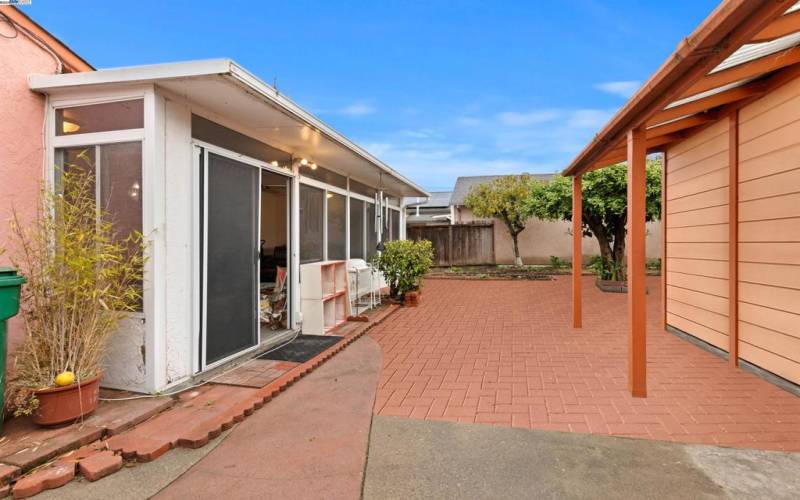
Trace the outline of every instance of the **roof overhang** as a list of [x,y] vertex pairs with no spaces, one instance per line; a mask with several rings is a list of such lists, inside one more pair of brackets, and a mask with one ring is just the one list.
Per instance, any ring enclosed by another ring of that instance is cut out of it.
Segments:
[[104,88],[142,84],[151,84],[183,97],[209,111],[258,134],[258,138],[298,158],[304,158],[373,187],[381,187],[396,196],[429,196],[426,191],[338,132],[230,59],[217,59],[98,70],[94,72],[53,75],[30,75],[29,86],[32,90],[54,96],[80,89]]
[[561,174],[576,175],[625,160],[625,135],[632,129],[645,127],[649,152],[663,149],[668,145],[684,139],[692,131],[724,117],[727,111],[743,105],[775,87],[800,74],[800,17],[797,13],[800,3],[786,0],[725,0],[676,50],[656,72],[612,118]]

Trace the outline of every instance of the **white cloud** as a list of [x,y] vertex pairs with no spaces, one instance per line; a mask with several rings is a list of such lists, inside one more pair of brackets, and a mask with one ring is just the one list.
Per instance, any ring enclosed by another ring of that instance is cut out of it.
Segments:
[[632,96],[641,85],[641,82],[636,80],[627,80],[625,81],[612,81],[595,84],[595,88],[608,93],[622,97],[626,99]]
[[348,116],[357,117],[369,115],[375,113],[377,110],[373,105],[367,102],[363,101],[359,101],[349,105],[337,111],[341,114]]

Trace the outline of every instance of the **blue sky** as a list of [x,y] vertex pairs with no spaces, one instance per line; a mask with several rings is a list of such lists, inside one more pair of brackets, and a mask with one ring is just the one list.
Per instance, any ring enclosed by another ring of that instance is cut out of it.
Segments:
[[450,190],[457,176],[526,172],[554,172],[564,167],[642,81],[646,79],[716,5],[715,0],[540,0],[518,1],[407,1],[351,2],[295,0],[280,2],[214,1],[118,2],[35,0],[23,10],[98,68],[222,57],[232,58],[271,84],[275,79],[283,92],[428,190]]

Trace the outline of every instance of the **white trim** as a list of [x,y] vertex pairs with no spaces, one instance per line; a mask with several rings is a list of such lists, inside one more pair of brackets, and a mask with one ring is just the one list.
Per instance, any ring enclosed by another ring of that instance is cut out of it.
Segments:
[[350,220],[350,204],[351,200],[349,194],[349,187],[350,179],[349,176],[346,180],[347,189],[348,193],[345,197],[345,260],[350,260],[350,237],[351,233]]
[[246,163],[258,168],[266,170],[288,177],[294,177],[293,173],[288,169],[280,167],[276,167],[271,164],[236,152],[198,139],[193,138],[192,143],[216,154],[239,162]]
[[352,198],[366,202],[372,204],[374,204],[374,198],[369,197],[350,191],[349,192],[349,196]]
[[57,148],[71,147],[91,145],[99,145],[113,143],[143,141],[146,135],[144,127],[137,129],[132,129],[69,135],[52,137],[52,147]]
[[192,346],[191,360],[192,374],[199,373],[201,369],[200,352],[200,338],[205,327],[204,320],[200,315],[205,303],[201,291],[205,286],[205,275],[202,284],[200,278],[200,269],[203,264],[200,243],[200,233],[205,231],[200,225],[200,181],[201,177],[200,168],[200,157],[202,152],[205,161],[205,153],[199,145],[192,143],[192,175],[191,179],[192,185],[192,253],[192,322],[191,342]]
[[309,186],[314,187],[328,191],[345,196],[349,195],[347,189],[343,189],[312,178],[307,177],[300,173],[300,182],[304,184]]
[[426,191],[320,120],[303,109],[283,94],[265,83],[230,59],[217,59],[110,69],[87,72],[52,75],[32,75],[28,77],[29,88],[44,93],[92,85],[117,84],[156,84],[163,80],[172,80],[184,78],[204,78],[215,77],[229,79],[233,81],[287,115],[317,130],[329,140],[348,150],[408,187],[424,196],[429,195]]

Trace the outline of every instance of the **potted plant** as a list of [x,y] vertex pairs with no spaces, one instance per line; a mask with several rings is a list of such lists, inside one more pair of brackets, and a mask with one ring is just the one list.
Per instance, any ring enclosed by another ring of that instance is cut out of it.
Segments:
[[26,226],[15,211],[12,220],[12,229],[17,245],[14,264],[25,271],[28,281],[21,296],[21,313],[27,333],[24,341],[15,354],[15,379],[9,383],[16,415],[31,414],[35,422],[44,425],[54,425],[73,421],[93,411],[97,404],[104,354],[109,337],[128,313],[141,307],[144,254],[142,234],[138,232],[127,235],[118,235],[112,216],[95,202],[95,176],[79,168],[66,168],[59,173],[58,190],[44,189],[42,206],[36,218]]
[[433,261],[433,252],[431,242],[427,240],[396,240],[385,243],[384,250],[373,258],[373,264],[384,276],[389,286],[391,298],[398,300],[411,307],[418,305],[422,278],[431,268]]

